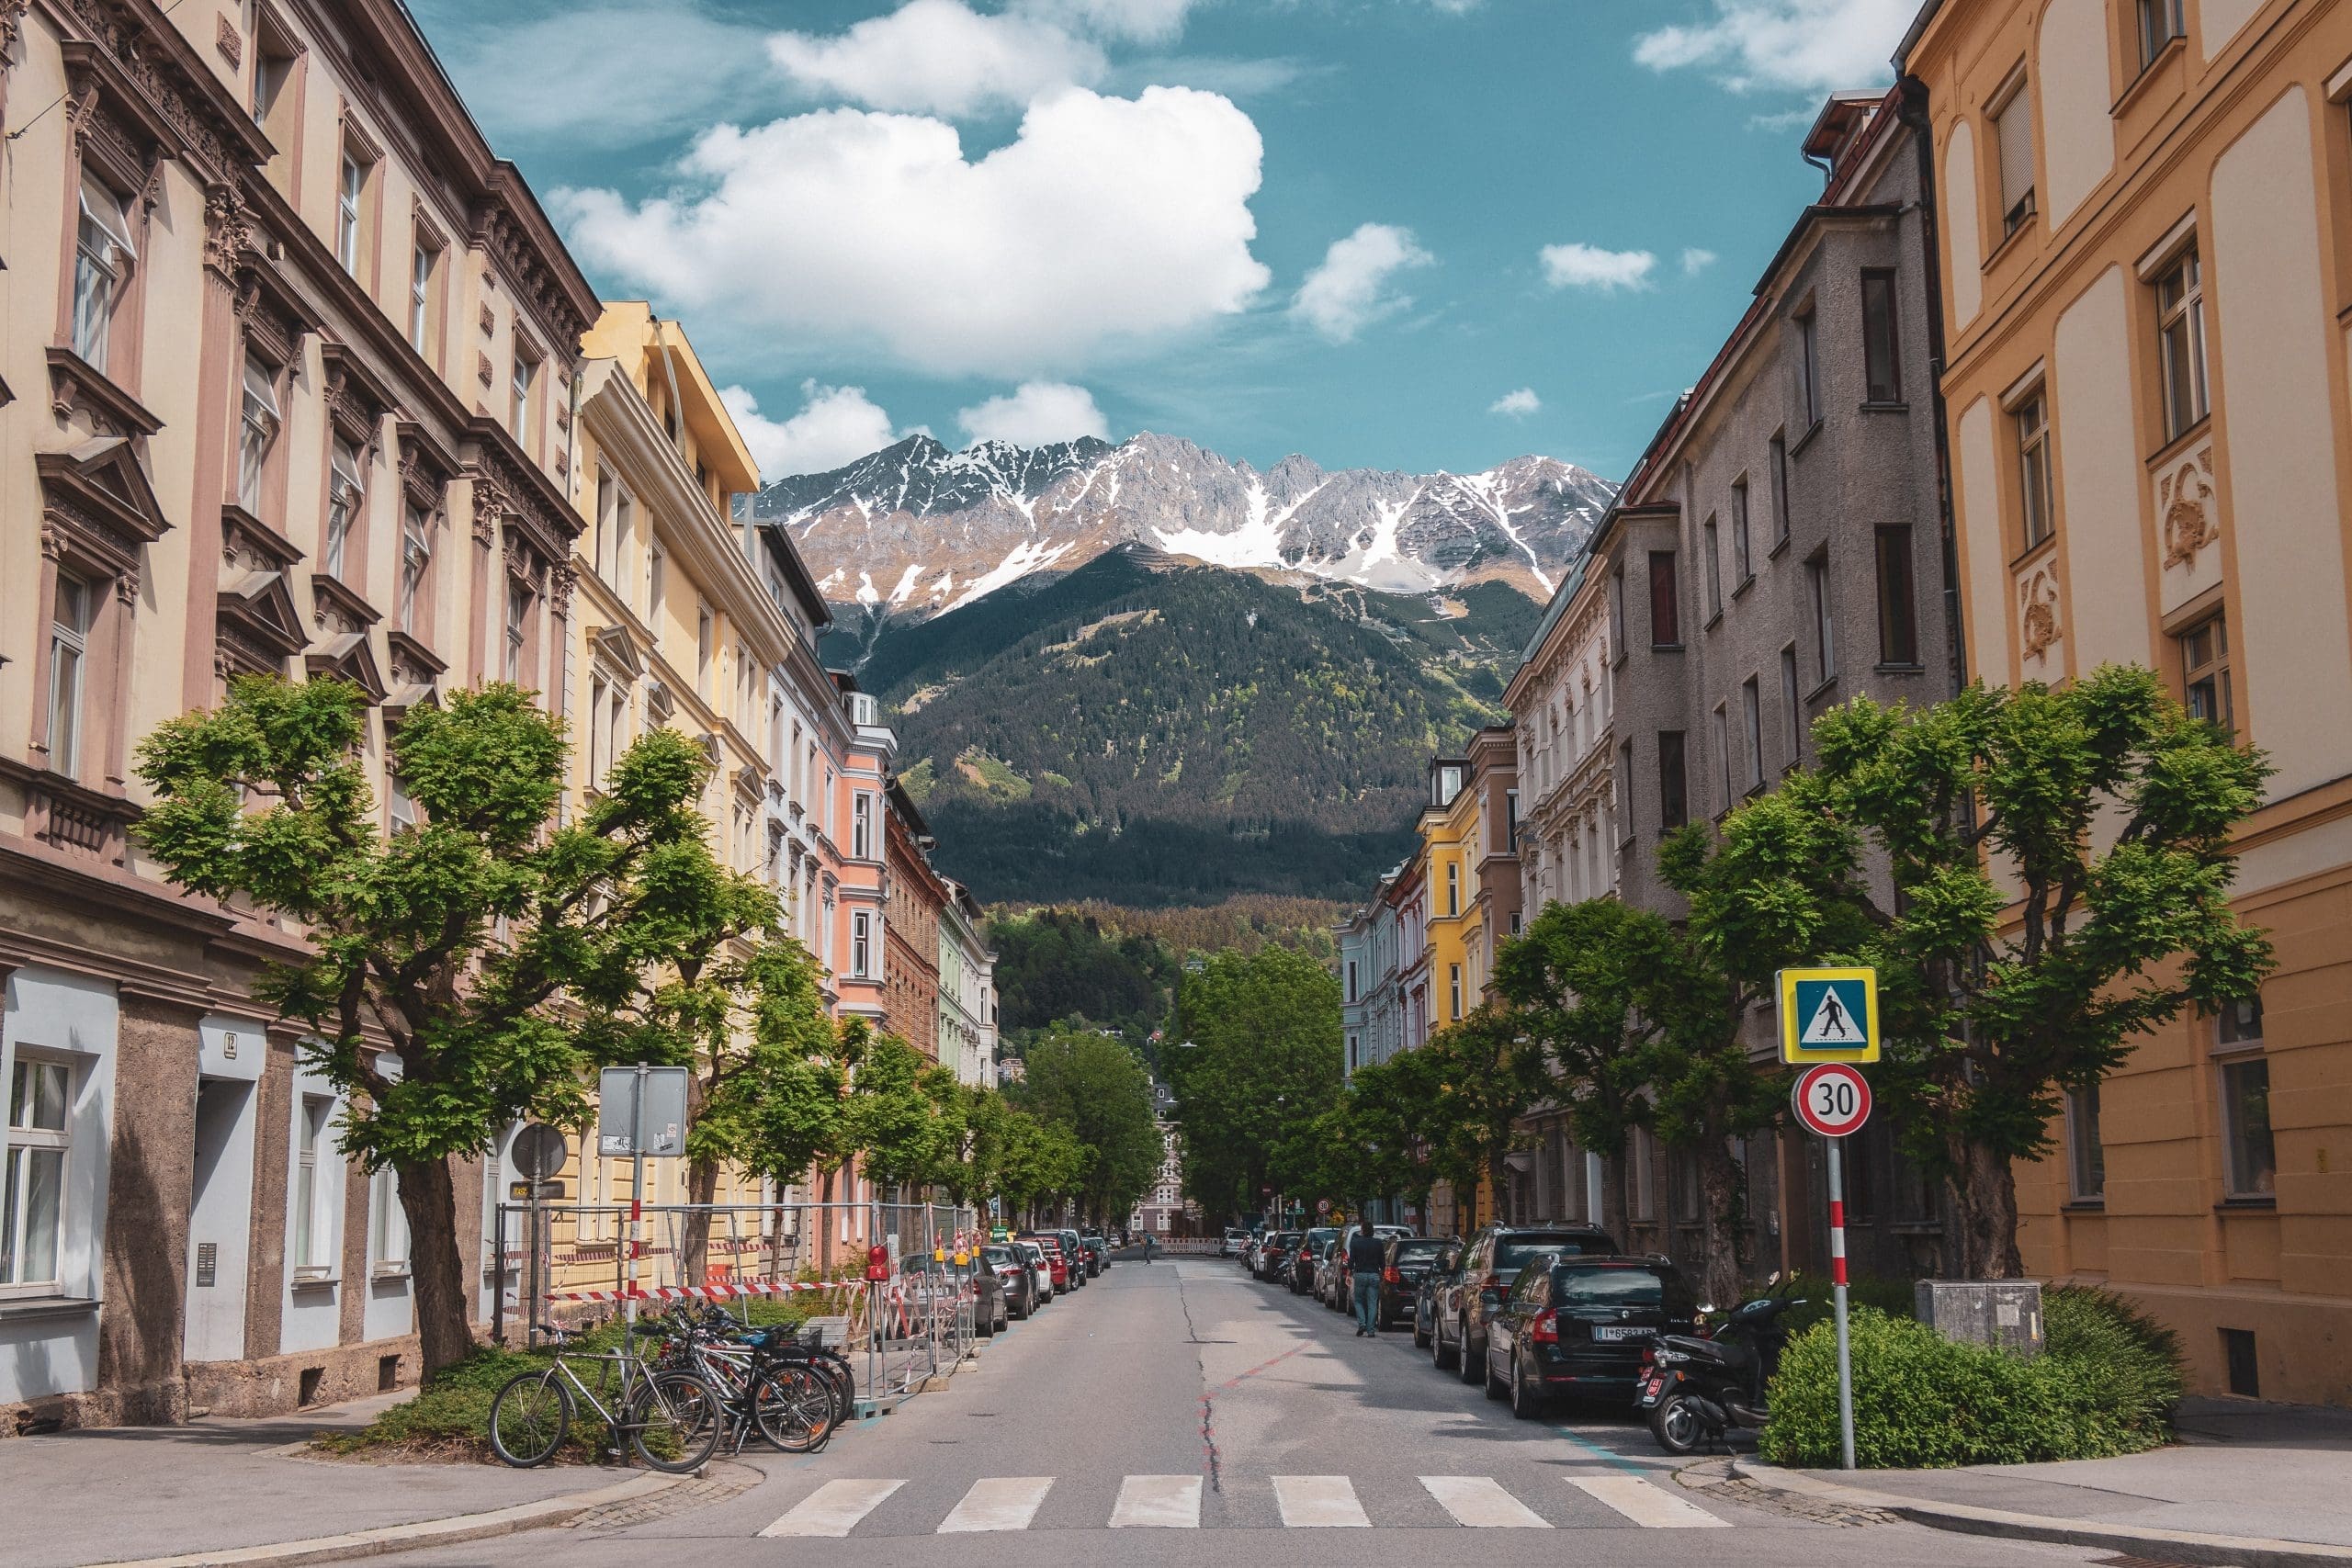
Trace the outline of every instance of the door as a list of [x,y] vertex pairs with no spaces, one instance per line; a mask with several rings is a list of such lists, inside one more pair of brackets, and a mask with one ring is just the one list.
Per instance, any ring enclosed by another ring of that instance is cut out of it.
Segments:
[[205,1077],[198,1079],[194,1134],[194,1166],[188,1228],[189,1247],[184,1356],[190,1362],[243,1359],[252,1198],[254,1183],[254,1083],[242,1079]]

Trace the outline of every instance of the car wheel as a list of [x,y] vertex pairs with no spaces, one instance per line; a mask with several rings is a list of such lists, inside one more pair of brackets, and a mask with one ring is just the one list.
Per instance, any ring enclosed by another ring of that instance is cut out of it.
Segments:
[[1702,1423],[1689,1398],[1677,1392],[1668,1395],[1649,1411],[1648,1423],[1654,1438],[1665,1452],[1679,1456],[1690,1454],[1699,1449],[1703,1439]]
[[1530,1385],[1518,1358],[1514,1357],[1510,1385],[1510,1403],[1513,1416],[1522,1420],[1532,1420],[1540,1417],[1544,1408],[1544,1396]]
[[1417,1348],[1428,1348],[1430,1344],[1430,1337],[1429,1332],[1423,1325],[1417,1309],[1413,1317],[1412,1344]]
[[1442,1331],[1442,1326],[1433,1325],[1431,1342],[1433,1364],[1441,1371],[1455,1370],[1460,1364],[1461,1351],[1458,1347],[1449,1348]]
[[1510,1394],[1510,1386],[1502,1378],[1498,1376],[1493,1369],[1490,1348],[1488,1353],[1481,1357],[1480,1365],[1483,1369],[1483,1390],[1486,1397],[1491,1401],[1501,1402]]
[[1485,1365],[1485,1347],[1481,1345],[1475,1347],[1469,1338],[1466,1323],[1460,1325],[1460,1338],[1455,1364],[1461,1382],[1476,1383],[1481,1381]]

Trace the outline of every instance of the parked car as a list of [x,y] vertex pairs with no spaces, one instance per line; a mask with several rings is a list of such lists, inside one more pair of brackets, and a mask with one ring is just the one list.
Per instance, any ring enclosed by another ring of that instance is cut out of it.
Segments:
[[1047,1232],[1026,1235],[1020,1239],[1040,1248],[1046,1261],[1054,1293],[1060,1294],[1077,1288],[1057,1233]]
[[1268,1282],[1275,1282],[1284,1278],[1291,1254],[1300,1246],[1300,1233],[1284,1231],[1270,1234],[1261,1244],[1258,1267],[1255,1272],[1258,1278]]
[[1340,1282],[1345,1269],[1344,1236],[1335,1236],[1325,1242],[1315,1265],[1312,1292],[1318,1302],[1328,1306],[1334,1306],[1340,1300]]
[[1696,1293],[1672,1263],[1658,1259],[1572,1256],[1526,1267],[1488,1320],[1483,1371],[1487,1395],[1494,1399],[1509,1398],[1515,1416],[1532,1419],[1554,1395],[1611,1400],[1630,1404],[1636,1395],[1645,1355],[1659,1334],[1692,1334],[1699,1317]]
[[1450,1281],[1457,1276],[1463,1246],[1459,1238],[1449,1238],[1430,1260],[1414,1293],[1413,1311],[1413,1343],[1417,1348],[1430,1348],[1433,1342],[1434,1324],[1442,1292]]
[[1314,1268],[1320,1259],[1326,1245],[1340,1234],[1337,1226],[1317,1226],[1306,1230],[1302,1235],[1300,1250],[1290,1265],[1289,1288],[1295,1293],[1306,1293],[1313,1290],[1315,1282]]
[[1220,1258],[1237,1258],[1241,1256],[1251,1238],[1248,1232],[1236,1228],[1228,1228],[1224,1231],[1220,1249]]
[[1008,1321],[1024,1321],[1032,1315],[1039,1303],[1037,1280],[1023,1252],[1012,1243],[983,1246],[978,1253],[982,1269],[998,1279]]
[[1100,1231],[1080,1232],[1081,1243],[1085,1249],[1091,1275],[1100,1276],[1110,1264],[1110,1245]]
[[1408,1234],[1389,1238],[1384,1255],[1377,1322],[1385,1328],[1408,1320],[1413,1323],[1416,1345],[1423,1343],[1415,1308],[1423,1280],[1442,1253],[1455,1244],[1446,1239],[1417,1237]]
[[968,1267],[950,1266],[955,1275],[961,1277],[960,1290],[971,1298],[974,1307],[974,1334],[980,1337],[990,1337],[1011,1323],[1008,1298],[1003,1280],[993,1269],[980,1263]]
[[1017,1239],[1012,1245],[1019,1248],[1031,1270],[1036,1295],[1036,1304],[1042,1305],[1051,1302],[1055,1294],[1051,1260],[1041,1246],[1032,1240]]
[[1065,1258],[1069,1259],[1073,1283],[1081,1288],[1089,1282],[1093,1272],[1089,1267],[1085,1249],[1080,1233],[1075,1229],[1062,1229],[1053,1233],[1061,1240]]
[[1476,1234],[1463,1254],[1457,1269],[1442,1289],[1433,1324],[1431,1353],[1438,1368],[1454,1370],[1465,1383],[1483,1380],[1487,1321],[1524,1268],[1538,1261],[1566,1255],[1614,1256],[1620,1250],[1608,1234],[1589,1225],[1488,1225]]

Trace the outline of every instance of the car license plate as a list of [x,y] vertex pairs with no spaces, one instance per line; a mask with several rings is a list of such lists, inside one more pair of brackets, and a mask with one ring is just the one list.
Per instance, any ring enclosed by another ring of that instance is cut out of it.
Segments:
[[1631,1340],[1647,1337],[1655,1331],[1645,1326],[1630,1325],[1599,1325],[1592,1330],[1593,1337],[1596,1341],[1611,1342]]

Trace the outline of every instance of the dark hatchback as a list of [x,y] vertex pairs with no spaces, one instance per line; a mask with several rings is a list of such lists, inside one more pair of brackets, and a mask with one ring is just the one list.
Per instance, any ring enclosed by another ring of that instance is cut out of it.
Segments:
[[1498,1309],[1524,1268],[1564,1256],[1615,1256],[1621,1251],[1613,1238],[1595,1226],[1573,1224],[1490,1225],[1474,1235],[1453,1269],[1439,1287],[1432,1327],[1432,1357],[1438,1368],[1455,1370],[1463,1382],[1481,1382],[1487,1348],[1487,1320]]
[[1261,1247],[1259,1263],[1259,1277],[1267,1282],[1286,1281],[1289,1258],[1299,1244],[1299,1232],[1278,1232],[1269,1236]]
[[1417,1302],[1422,1281],[1439,1258],[1459,1244],[1450,1240],[1435,1238],[1402,1237],[1390,1240],[1385,1254],[1379,1297],[1378,1322],[1383,1326],[1391,1326],[1400,1322],[1412,1323],[1418,1331]]
[[1338,1226],[1318,1226],[1306,1229],[1296,1251],[1292,1256],[1285,1281],[1294,1293],[1313,1293],[1316,1286],[1316,1269],[1328,1245],[1341,1234]]
[[1532,1419],[1553,1396],[1631,1403],[1635,1394],[1644,1353],[1657,1335],[1695,1333],[1698,1304],[1692,1287],[1671,1263],[1651,1258],[1575,1257],[1525,1269],[1488,1321],[1484,1381],[1488,1398],[1509,1399],[1515,1415]]

